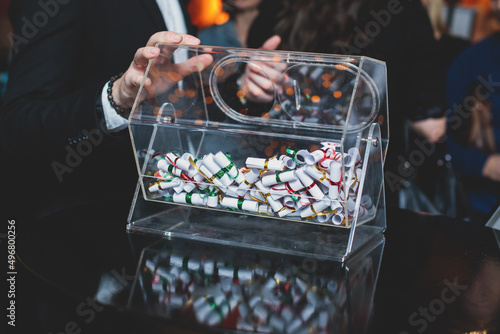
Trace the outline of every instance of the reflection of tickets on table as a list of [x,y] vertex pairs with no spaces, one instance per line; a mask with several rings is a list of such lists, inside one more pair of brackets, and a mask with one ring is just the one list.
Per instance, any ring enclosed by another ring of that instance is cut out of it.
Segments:
[[308,257],[213,244],[208,244],[197,241],[176,238],[166,241],[160,241],[143,250],[129,305],[145,305],[149,314],[183,323],[197,324],[225,330],[235,330],[265,333],[362,333],[370,318],[377,276],[382,255],[384,241],[382,237],[342,265],[330,257],[319,259]]
[[328,332],[337,331],[340,323],[337,318],[346,312],[342,311],[346,306],[346,290],[339,277],[329,279],[312,276],[305,272],[291,272],[285,268],[276,268],[253,265],[242,267],[223,261],[197,259],[170,254],[161,260],[158,258],[146,259],[142,271],[148,279],[142,283],[149,286],[155,299],[155,312],[166,317],[180,316],[184,320],[231,330],[240,330],[272,333],[312,331],[317,332]]

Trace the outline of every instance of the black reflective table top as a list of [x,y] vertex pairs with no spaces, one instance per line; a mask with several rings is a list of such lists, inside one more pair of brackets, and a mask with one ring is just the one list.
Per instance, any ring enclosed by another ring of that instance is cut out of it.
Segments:
[[325,260],[186,240],[164,239],[148,235],[130,234],[125,231],[127,208],[106,204],[97,219],[90,211],[67,212],[33,224],[16,221],[17,229],[16,330],[26,333],[194,333],[243,331],[313,333],[500,333],[500,247],[491,229],[465,221],[395,209],[387,210],[387,229],[382,236],[345,264],[335,264]]

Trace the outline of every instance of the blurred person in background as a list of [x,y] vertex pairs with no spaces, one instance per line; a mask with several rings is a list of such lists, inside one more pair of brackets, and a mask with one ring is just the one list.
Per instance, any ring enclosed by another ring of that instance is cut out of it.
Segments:
[[438,61],[439,55],[437,43],[427,14],[421,3],[408,0],[279,0],[280,10],[269,10],[269,3],[262,3],[257,17],[249,33],[248,42],[249,47],[257,47],[273,34],[279,35],[282,40],[279,49],[295,51],[359,55],[367,56],[385,61],[387,65],[390,141],[387,159],[385,164],[386,174],[386,189],[389,205],[398,206],[398,194],[403,184],[407,183],[417,167],[417,163],[407,160],[410,144],[405,124],[409,124],[413,134],[432,144],[441,139],[445,132],[444,108],[445,104],[444,84],[444,73]]
[[470,39],[471,43],[475,43],[489,36],[496,31],[500,30],[500,23],[495,17],[495,13],[492,5],[490,0],[446,0],[449,5],[459,6],[465,8],[472,9],[475,11],[474,22],[471,33]]
[[[500,32],[496,32],[487,38],[475,44],[459,55],[448,71],[447,84],[447,94],[449,111],[448,120],[448,129],[449,137],[447,143],[448,151],[452,157],[456,168],[461,174],[473,211],[473,220],[483,222],[492,208],[500,199]],[[492,7],[497,20],[500,20],[500,0],[492,0]]]
[[[0,114],[0,153],[8,162],[3,166],[12,184],[6,186],[14,203],[23,208],[13,212],[27,216],[25,220],[48,219],[53,215],[70,210],[85,213],[73,217],[100,216],[95,207],[118,206],[114,216],[126,218],[137,182],[137,173],[127,125],[127,119],[149,59],[159,56],[159,49],[153,46],[158,42],[196,44],[200,41],[191,35],[195,32],[189,20],[182,1],[143,0],[126,2],[118,0],[41,2],[36,0],[17,0],[10,3],[9,16],[13,29],[11,51],[12,57],[9,67],[9,79]],[[37,189],[42,195],[25,207],[23,202],[32,187],[27,177],[35,168],[37,176]],[[105,170],[112,171],[118,181],[109,192],[109,176]],[[186,60],[174,56],[174,62],[182,66]],[[26,160],[26,154],[35,165],[17,162]]]
[[445,21],[443,13],[444,13],[445,1],[443,0],[421,0],[428,13],[431,24],[434,32],[434,36],[438,43],[440,66],[446,71],[456,57],[466,48],[471,44],[469,40],[451,35]]

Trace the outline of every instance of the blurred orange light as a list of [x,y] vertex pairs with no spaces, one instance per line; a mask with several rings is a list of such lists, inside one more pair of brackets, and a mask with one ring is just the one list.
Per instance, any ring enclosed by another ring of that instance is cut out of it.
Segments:
[[222,11],[222,4],[221,0],[190,0],[190,1],[187,7],[192,23],[200,30],[207,27],[215,24],[219,25],[225,23],[229,18],[229,14]]

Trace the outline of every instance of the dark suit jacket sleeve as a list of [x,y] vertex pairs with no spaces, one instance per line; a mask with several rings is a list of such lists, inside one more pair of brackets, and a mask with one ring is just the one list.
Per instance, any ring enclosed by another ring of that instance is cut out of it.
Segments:
[[59,155],[69,143],[73,142],[84,131],[90,131],[98,127],[98,109],[95,104],[99,99],[104,82],[82,83],[79,74],[87,70],[81,66],[85,46],[85,42],[81,37],[80,31],[83,27],[84,15],[79,15],[83,1],[53,1],[59,7],[52,7],[52,11],[43,9],[37,0],[18,0],[12,2],[9,14],[13,26],[12,45],[12,62],[10,68],[8,86],[0,116],[0,140],[3,150],[10,156],[20,156]]

